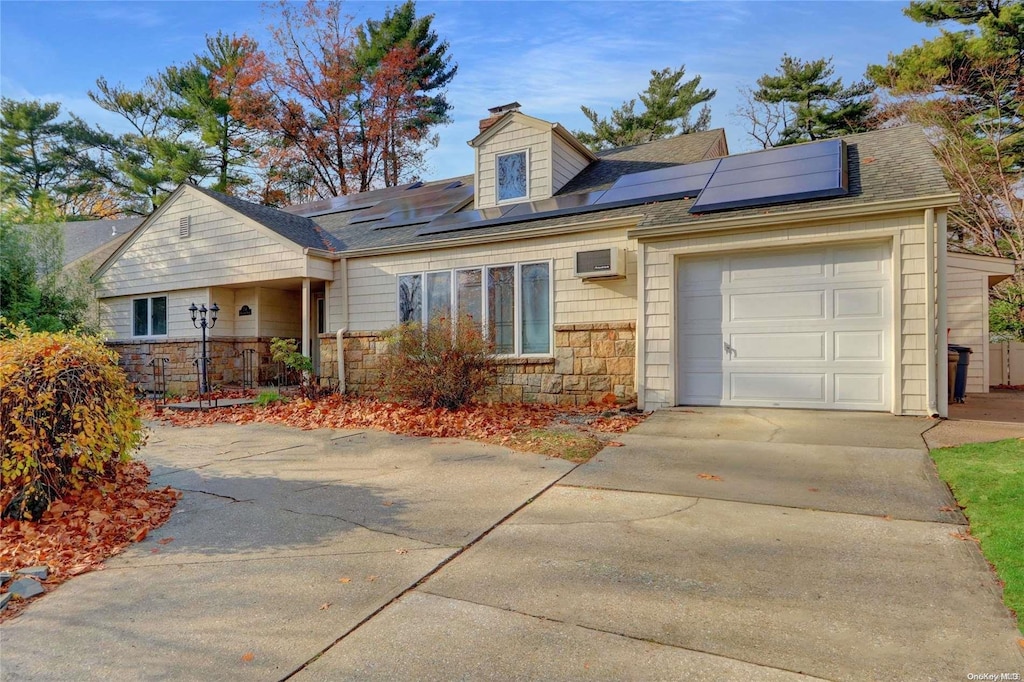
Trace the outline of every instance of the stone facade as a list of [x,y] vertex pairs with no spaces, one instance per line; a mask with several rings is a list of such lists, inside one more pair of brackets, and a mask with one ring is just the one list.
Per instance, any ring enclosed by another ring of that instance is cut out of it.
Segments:
[[[559,325],[555,326],[555,354],[553,358],[508,358],[501,361],[497,386],[491,398],[503,402],[537,402],[566,405],[580,405],[604,400],[611,394],[621,404],[634,402],[636,398],[635,367],[635,322],[630,322]],[[356,394],[373,394],[379,391],[379,366],[381,356],[387,344],[374,332],[346,333],[344,339],[346,380],[346,392]],[[321,376],[337,377],[337,346],[335,335],[323,334],[320,339]]]
[[[194,360],[201,355],[200,342],[195,339],[164,339],[157,341],[108,341],[106,345],[118,353],[120,366],[126,371],[130,380],[146,391],[153,390],[153,367],[149,364],[153,358],[168,358],[165,368],[167,390],[177,393],[190,393],[198,390],[197,370]],[[242,350],[255,349],[255,380],[257,384],[269,383],[276,378],[278,367],[270,358],[270,338],[215,338],[207,340],[207,350],[209,357],[208,377],[212,387],[227,385],[241,385],[243,378],[243,363]]]

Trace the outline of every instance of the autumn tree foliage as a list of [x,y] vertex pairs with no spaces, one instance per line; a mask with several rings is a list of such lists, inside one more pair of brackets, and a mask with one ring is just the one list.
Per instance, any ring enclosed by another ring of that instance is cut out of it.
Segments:
[[281,2],[278,22],[271,27],[273,50],[265,55],[266,76],[250,95],[250,101],[263,103],[245,111],[247,123],[275,140],[262,161],[271,179],[294,201],[343,195],[399,182],[422,159],[421,147],[432,143],[431,127],[447,121],[436,112],[448,109],[442,92],[426,97],[425,93],[442,87],[450,78],[438,77],[438,69],[448,70],[447,43],[439,43],[429,28],[431,16],[416,21],[421,30],[407,36],[376,32],[370,23],[363,31],[363,43],[339,2],[318,3],[311,0],[303,5]]
[[116,462],[126,461],[143,440],[139,410],[124,372],[118,367],[113,352],[105,348],[100,339],[65,333],[31,333],[25,325],[4,325],[5,338],[0,341],[0,437],[0,508],[6,518],[39,519],[57,497],[69,491],[80,491],[100,480],[112,480]]
[[913,20],[930,25],[961,26],[962,30],[944,30],[936,37],[889,56],[888,64],[871,66],[867,74],[886,94],[881,118],[887,123],[915,122],[925,126],[950,185],[960,196],[960,205],[949,212],[950,243],[967,252],[1012,258],[1019,264],[1015,277],[999,285],[991,308],[993,332],[1024,339],[1024,187],[1024,4],[1018,1],[928,0],[910,3],[904,13]]

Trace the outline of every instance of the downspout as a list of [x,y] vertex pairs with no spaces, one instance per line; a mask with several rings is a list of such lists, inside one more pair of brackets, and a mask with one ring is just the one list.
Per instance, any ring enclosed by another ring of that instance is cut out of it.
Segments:
[[337,354],[338,376],[338,391],[340,395],[345,395],[345,374],[344,355],[343,340],[344,334],[347,330],[341,327],[337,332],[336,336],[337,342]]
[[936,395],[936,340],[938,331],[936,327],[935,226],[935,210],[930,208],[925,211],[924,219],[925,243],[926,331],[926,384],[927,408],[929,416],[938,416],[938,409]]
[[947,210],[940,210],[937,217],[937,282],[939,289],[937,311],[937,324],[939,335],[939,341],[936,354],[937,368],[937,384],[936,388],[938,409],[938,413],[941,418],[948,418],[949,414],[948,406],[948,363],[946,359],[946,348],[949,340],[948,334],[947,267],[948,258],[947,245]]

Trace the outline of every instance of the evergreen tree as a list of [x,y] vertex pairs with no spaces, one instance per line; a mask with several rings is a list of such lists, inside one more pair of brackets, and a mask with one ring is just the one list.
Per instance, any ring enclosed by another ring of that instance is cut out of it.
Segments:
[[21,101],[5,98],[0,101],[0,192],[5,203],[25,209],[30,217],[40,213],[44,208],[53,209],[63,216],[89,215],[92,211],[100,188],[97,180],[82,173],[86,150],[84,143],[76,134],[79,120],[59,121],[61,106],[57,102]]
[[253,180],[245,171],[258,152],[257,135],[238,115],[237,107],[245,98],[252,83],[263,74],[255,58],[258,51],[256,43],[246,36],[228,36],[219,32],[214,36],[206,36],[206,53],[198,54],[194,60],[184,67],[170,67],[160,76],[176,99],[167,111],[169,115],[197,133],[205,152],[205,163],[212,168],[216,178],[212,188],[220,192],[233,193],[235,188],[247,185]]
[[960,194],[961,203],[949,213],[950,243],[965,251],[1014,259],[1019,264],[1015,277],[997,287],[991,310],[993,330],[1024,335],[1024,219],[1024,202],[1021,197],[1024,183],[1024,5],[1018,0],[929,0],[911,3],[904,11],[909,18],[929,25],[960,24],[963,30],[944,30],[936,37],[890,55],[887,64],[869,67],[868,76],[889,96],[882,111],[885,121],[914,121],[925,126],[950,185]]
[[873,88],[869,83],[861,81],[845,87],[841,78],[835,78],[831,58],[805,61],[784,54],[776,74],[765,74],[757,80],[758,89],[752,93],[754,100],[767,104],[782,104],[788,109],[787,124],[779,133],[773,145],[778,146],[835,137],[871,129],[870,119],[874,111]]
[[[370,93],[382,89],[373,87],[375,78],[407,59],[409,65],[397,75],[406,88],[387,88],[382,110],[396,112],[384,131],[381,147],[384,185],[390,187],[401,183],[403,171],[410,171],[422,162],[422,143],[436,145],[436,138],[429,134],[434,127],[449,123],[451,107],[444,89],[456,75],[458,66],[452,63],[448,41],[442,41],[432,27],[433,14],[417,18],[414,0],[408,0],[397,8],[387,11],[381,20],[370,19],[356,30],[354,60]],[[363,97],[358,97],[355,108],[358,116],[364,114]],[[368,128],[366,120],[361,120],[361,126],[364,131]],[[402,55],[401,51],[409,51],[408,57]]]
[[[612,111],[609,118],[601,118],[597,112],[585,106],[580,108],[591,124],[592,131],[575,131],[574,135],[582,142],[595,151],[644,143],[676,135],[707,130],[710,123],[710,108],[705,104],[715,96],[716,90],[700,88],[701,76],[684,81],[685,65],[677,69],[652,70],[647,90],[637,95],[644,109],[637,113],[637,99],[631,99]],[[695,121],[691,123],[690,115],[694,107],[703,103]]]
[[76,134],[87,141],[98,152],[91,160],[91,172],[107,181],[111,194],[116,196],[125,212],[146,215],[159,205],[182,182],[200,182],[211,174],[212,170],[198,136],[198,126],[193,119],[176,117],[176,96],[163,77],[149,77],[140,90],[131,90],[122,85],[111,85],[101,76],[95,90],[89,92],[89,97],[101,108],[121,116],[132,130],[121,135],[113,135],[99,128],[82,125]]

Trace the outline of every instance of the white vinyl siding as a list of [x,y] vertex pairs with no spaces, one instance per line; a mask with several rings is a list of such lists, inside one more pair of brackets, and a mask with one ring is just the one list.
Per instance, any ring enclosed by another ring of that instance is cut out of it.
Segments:
[[1013,272],[1013,262],[1006,259],[951,253],[948,258],[947,277],[945,283],[948,306],[947,325],[949,329],[948,343],[971,347],[973,351],[968,369],[967,393],[989,392],[991,366],[999,361],[990,350],[989,327],[989,310],[990,276],[994,283]]
[[[197,306],[201,304],[211,305],[207,288],[161,292],[155,295],[167,297],[167,325],[166,338],[192,338],[197,332],[192,323],[188,307],[194,302]],[[120,340],[129,340],[134,338],[132,326],[133,308],[133,299],[142,298],[126,296],[99,300],[101,328],[113,338]]]
[[[299,247],[230,212],[205,195],[187,189],[170,201],[126,250],[98,279],[98,297],[148,294],[177,288],[186,283],[193,286],[237,285],[248,282],[306,276],[306,258]],[[180,218],[191,216],[190,238],[183,239],[179,236]]]
[[[539,256],[552,261],[553,317],[554,325],[636,321],[636,268],[635,245],[624,236],[624,228],[583,234],[559,235],[492,244],[484,244],[418,252],[347,259],[347,282],[343,285],[347,298],[331,299],[332,315],[341,316],[340,308],[345,303],[348,307],[348,328],[354,332],[383,331],[397,322],[396,303],[397,276],[406,274],[442,270],[455,270],[520,262],[536,262]],[[627,277],[623,279],[586,282],[574,276],[575,253],[579,250],[591,250],[617,246],[626,252]],[[335,282],[331,292],[343,287]]]

